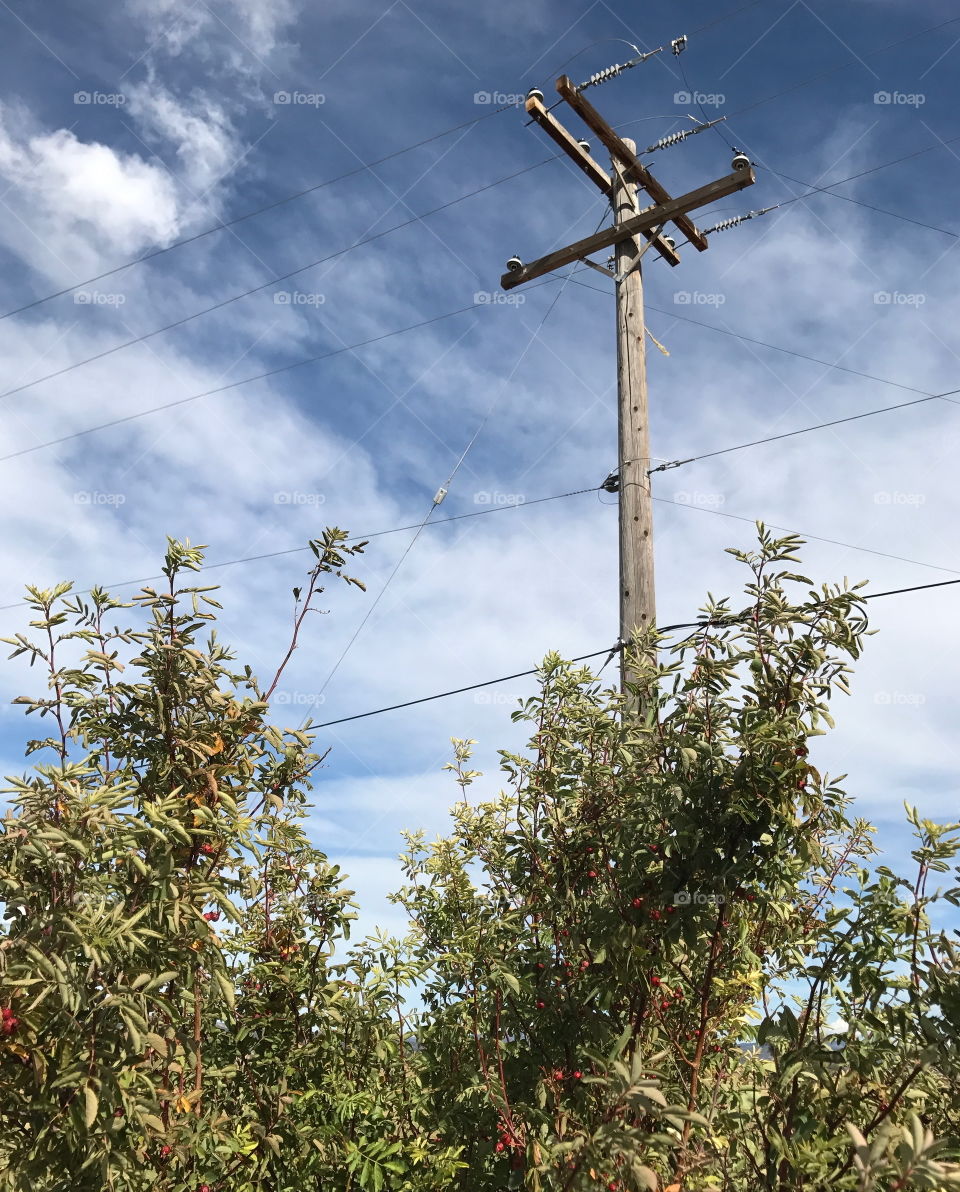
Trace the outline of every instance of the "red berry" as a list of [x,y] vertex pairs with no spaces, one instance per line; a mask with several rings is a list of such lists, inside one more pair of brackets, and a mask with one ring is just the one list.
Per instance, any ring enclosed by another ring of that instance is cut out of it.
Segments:
[[747,902],[751,902],[755,901],[755,897],[753,894],[750,894],[746,895],[746,897]]
[[582,1072],[579,1070],[575,1070],[572,1074],[573,1079],[578,1080],[582,1078]]
[[595,879],[597,875],[596,874],[596,870],[589,870],[587,875],[589,879]]
[[648,846],[650,851],[655,854],[659,851],[657,846],[653,845],[649,845],[651,846]]
[[589,960],[583,960],[580,965],[581,971],[586,969],[591,966]]
[[651,919],[658,920],[662,917],[660,911],[655,909],[650,912]]
[[552,1076],[555,1081],[562,1081],[564,1078],[564,1074],[562,1070],[557,1069],[553,1071]]
[[536,1005],[538,1009],[544,1009],[546,1005],[546,1003],[542,1001],[537,1001]]
[[9,1017],[4,1017],[0,1030],[6,1035],[13,1035],[19,1025],[19,1019],[10,1015]]
[[205,843],[201,845],[201,849],[200,851],[206,855],[210,855],[215,851],[213,845],[209,843]]
[[641,897],[637,897],[632,900],[633,907],[638,908],[642,906],[645,900]]
[[671,905],[666,908],[666,912],[669,916],[675,913],[675,906]]
[[654,986],[659,986],[661,983],[661,979],[655,975],[651,977],[651,984]]
[[495,1148],[495,1152],[502,1152],[505,1148],[505,1143],[501,1140],[496,1143]]
[[664,999],[660,1004],[661,1011],[667,1009],[671,1006],[671,1002],[667,999]]
[[206,912],[203,916],[204,919],[211,922],[216,922],[219,920],[220,916],[218,912]]
[[542,962],[538,962],[536,966],[538,970],[543,970],[545,966]]
[[168,1145],[163,1145],[160,1150],[160,1156],[165,1159],[171,1152],[172,1148]]
[[593,846],[589,846],[585,849],[588,854],[593,854],[594,850]]

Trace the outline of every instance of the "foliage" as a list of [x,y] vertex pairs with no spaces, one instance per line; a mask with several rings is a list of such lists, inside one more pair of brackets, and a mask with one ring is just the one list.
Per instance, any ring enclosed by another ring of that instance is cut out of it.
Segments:
[[[320,762],[307,731],[276,729],[266,718],[283,666],[265,690],[247,668],[238,672],[214,634],[199,642],[218,605],[205,586],[181,586],[181,575],[200,569],[200,550],[171,542],[165,561],[166,589],[147,589],[135,600],[149,622],[139,632],[110,625],[121,604],[97,588],[86,598],[69,594],[69,585],[29,593],[37,642],[21,634],[9,644],[49,673],[49,694],[21,701],[53,729],[27,749],[50,757],[12,787],[13,806],[0,831],[0,896],[7,928],[0,947],[0,1124],[0,1187],[14,1189],[197,1189],[299,1189],[303,1187],[428,1189],[443,1186],[456,1162],[456,1148],[427,1147],[416,1113],[416,1088],[396,1020],[396,1004],[369,949],[353,954],[351,980],[332,954],[349,934],[351,891],[303,831],[305,784]],[[306,593],[297,590],[292,645],[328,574],[359,584],[342,570],[363,545],[347,546],[343,532],[329,531],[312,546],[316,561]]]
[[849,817],[849,799],[811,756],[868,630],[857,587],[814,587],[794,570],[799,542],[761,530],[756,552],[732,552],[749,571],[745,611],[712,600],[689,637],[635,642],[625,697],[552,654],[543,662],[541,690],[513,716],[531,732],[527,751],[502,754],[506,791],[476,802],[470,740],[455,740],[452,768],[461,789],[447,837],[407,836],[404,888],[394,897],[409,912],[409,937],[349,941],[353,892],[304,830],[309,786],[322,761],[311,725],[282,730],[270,721],[271,698],[328,578],[363,586],[343,569],[364,548],[333,529],[311,545],[316,559],[306,589],[296,589],[291,644],[266,687],[215,639],[213,588],[183,583],[202,564],[201,548],[170,542],[163,590],[145,589],[135,600],[140,629],[112,625],[121,604],[103,591],[29,590],[33,635],[9,639],[15,653],[47,673],[45,695],[21,700],[49,734],[29,743],[35,769],[11,785],[11,809],[0,825],[0,1189],[247,1192],[499,1192],[503,1190],[703,1192],[960,1188],[960,959],[948,935],[933,926],[938,901],[958,906],[960,889],[930,890],[931,880],[955,866],[960,825],[936,825],[907,810],[917,841],[911,880],[875,864],[870,825]]
[[[479,776],[468,768],[471,742],[456,741],[455,770],[464,793],[450,838],[428,845],[414,834],[404,857],[409,883],[399,896],[420,931],[419,958],[431,965],[420,1037],[438,1112],[451,1114],[454,1136],[467,1140],[465,1189],[544,1188],[802,1189],[875,1187],[879,1172],[896,1187],[960,1186],[957,1168],[937,1164],[958,1154],[956,1072],[958,971],[949,942],[929,926],[927,876],[946,869],[959,848],[956,832],[912,817],[918,836],[919,881],[901,898],[902,879],[862,864],[873,852],[868,824],[848,821],[846,796],[810,762],[810,741],[831,726],[830,697],[847,689],[849,660],[858,658],[867,624],[855,589],[822,587],[793,572],[797,539],[775,539],[762,529],[757,553],[732,552],[750,570],[748,609],[734,616],[725,602],[706,606],[703,627],[651,660],[656,642],[640,642],[629,668],[637,679],[627,698],[602,690],[589,671],[546,659],[541,690],[514,717],[533,726],[529,752],[502,756],[509,789],[497,799],[470,806],[465,795]],[[870,1137],[869,1155],[851,1149],[847,1123]],[[929,1124],[942,1139],[935,1150],[924,1131]]]

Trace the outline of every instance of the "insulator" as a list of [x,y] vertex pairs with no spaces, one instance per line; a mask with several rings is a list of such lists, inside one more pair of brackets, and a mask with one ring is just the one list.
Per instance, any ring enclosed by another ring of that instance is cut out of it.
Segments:
[[769,207],[758,210],[753,210],[747,213],[726,219],[710,229],[706,229],[704,234],[720,232],[737,226],[743,222],[763,215],[775,209],[775,207]]
[[655,143],[647,148],[646,152],[650,153],[679,143],[691,136],[695,135],[712,127],[721,121],[717,120],[699,124],[692,127],[682,129],[665,136]]
[[616,64],[591,76],[589,80],[582,84],[576,89],[580,91],[599,84],[617,76],[627,67],[623,64]]
[[693,133],[695,130],[690,129],[686,130],[681,130],[666,136],[647,148],[645,152],[650,153],[671,146],[680,142]]
[[713,233],[719,232],[737,226],[749,217],[744,215],[730,218],[721,222],[709,231]]

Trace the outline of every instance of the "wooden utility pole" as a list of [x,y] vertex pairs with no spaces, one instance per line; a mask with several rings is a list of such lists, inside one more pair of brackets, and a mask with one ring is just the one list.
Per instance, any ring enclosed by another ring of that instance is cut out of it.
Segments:
[[[641,256],[639,241],[633,237],[619,241],[616,247],[616,302],[618,383],[619,539],[619,637],[625,643],[656,625],[654,576],[653,513],[650,470],[648,395],[646,365],[646,341]],[[616,176],[612,197],[615,226],[620,227],[639,211],[638,185],[626,178],[615,160],[613,165]],[[621,653],[621,682],[624,687],[630,677],[625,655]],[[626,147],[635,152],[634,142],[625,141]]]
[[[641,257],[652,247],[671,267],[680,264],[674,241],[662,231],[672,221],[697,251],[707,250],[707,239],[690,218],[689,212],[755,183],[748,159],[737,153],[732,173],[674,199],[638,158],[635,143],[622,139],[587,100],[565,75],[556,82],[556,91],[598,138],[612,158],[610,174],[590,155],[589,145],[573,136],[544,105],[542,94],[534,89],[526,99],[526,112],[612,202],[614,226],[526,264],[513,257],[500,282],[506,291],[579,260],[613,277],[616,288],[618,375],[618,469],[615,489],[620,495],[620,641],[625,644],[655,625],[654,554],[645,329]],[[589,260],[591,253],[615,247],[615,271]],[[624,690],[630,679],[629,669],[622,660],[621,681]],[[653,202],[641,209],[639,197],[642,191]]]

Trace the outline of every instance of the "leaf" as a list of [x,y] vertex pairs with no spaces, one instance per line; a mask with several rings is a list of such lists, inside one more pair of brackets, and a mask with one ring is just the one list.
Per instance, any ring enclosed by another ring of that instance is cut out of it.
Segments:
[[154,1032],[148,1032],[145,1036],[146,1043],[160,1055],[166,1059],[168,1053],[167,1041],[161,1036]]
[[84,1113],[85,1126],[89,1129],[93,1124],[96,1119],[98,1111],[98,1098],[91,1084],[84,1085],[85,1115]]
[[235,1006],[235,991],[232,983],[224,973],[218,970],[214,975],[228,1005],[232,1010]]

